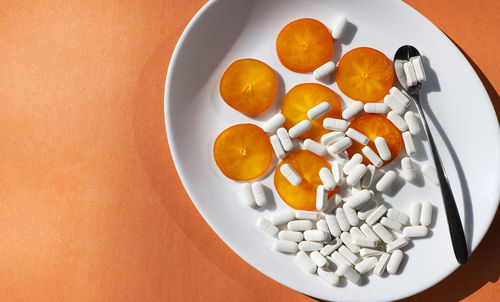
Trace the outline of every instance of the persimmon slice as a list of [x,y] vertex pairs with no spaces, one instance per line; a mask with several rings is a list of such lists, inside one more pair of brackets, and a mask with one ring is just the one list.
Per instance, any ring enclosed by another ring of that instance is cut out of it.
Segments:
[[265,173],[269,168],[272,162],[273,156],[273,150],[267,134],[259,127],[252,124],[238,124],[224,130],[215,140],[213,151],[216,164],[225,176],[234,180],[242,181],[246,181],[254,179]]
[[321,136],[329,132],[329,131],[323,128],[323,121],[325,117],[341,118],[341,105],[338,96],[334,91],[323,85],[315,83],[306,83],[297,85],[290,90],[286,95],[283,100],[281,108],[281,112],[285,117],[284,128],[289,129],[304,119],[308,119],[307,115],[307,111],[319,104],[323,102],[328,102],[332,109],[326,114],[314,120],[311,120],[312,127],[298,138],[303,139],[310,138],[319,142]]
[[312,72],[317,68],[329,61],[333,53],[333,39],[325,25],[315,19],[307,18],[295,20],[284,27],[279,34],[276,41],[276,47],[278,58],[285,67],[295,72],[304,73]]
[[382,99],[388,92],[392,86],[394,77],[394,72],[391,62],[384,54],[377,50],[366,47],[360,47],[352,50],[346,53],[341,59],[338,65],[336,73],[336,81],[340,90],[350,98],[364,102],[376,102]]
[[[319,174],[319,170],[324,167],[331,167],[325,159],[307,150],[300,150],[291,153],[283,159],[276,169],[274,177],[274,183],[277,191],[281,198],[292,208],[300,210],[314,210],[316,207],[316,194],[317,186],[322,184]],[[301,183],[294,187],[282,174],[280,171],[280,167],[286,163],[290,164],[301,177]]]
[[[357,117],[350,123],[349,127],[359,131],[368,137],[370,142],[368,144],[376,153],[377,151],[374,141],[376,137],[383,137],[387,144],[391,153],[391,157],[388,161],[384,161],[384,165],[390,162],[399,154],[401,147],[401,140],[402,140],[400,132],[395,125],[382,115],[376,114],[365,114]],[[364,156],[364,164],[369,164],[371,163],[362,152],[363,145],[353,140],[353,143],[351,147],[346,150],[349,156],[359,153]]]
[[242,113],[249,115],[257,115],[267,110],[272,104],[276,97],[278,85],[277,77],[273,69],[266,64],[258,60],[252,59],[242,59],[234,62],[227,68],[222,77],[220,83],[220,92],[223,99],[229,106]]

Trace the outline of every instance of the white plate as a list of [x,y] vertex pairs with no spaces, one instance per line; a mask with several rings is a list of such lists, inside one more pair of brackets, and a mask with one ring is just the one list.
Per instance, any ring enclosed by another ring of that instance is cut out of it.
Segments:
[[[294,263],[294,257],[278,253],[271,249],[271,239],[256,228],[256,220],[286,206],[274,191],[272,172],[263,181],[272,191],[275,200],[267,210],[255,210],[247,208],[238,199],[239,184],[224,177],[214,164],[212,153],[213,141],[222,130],[237,123],[251,122],[261,125],[264,120],[279,110],[281,96],[297,83],[314,82],[312,75],[292,73],[280,64],[275,51],[275,40],[282,27],[296,18],[311,17],[329,25],[334,17],[340,14],[347,16],[352,23],[340,43],[335,44],[334,61],[348,50],[361,46],[369,46],[382,51],[391,59],[398,47],[405,44],[414,45],[426,58],[428,80],[424,85],[424,107],[451,183],[465,227],[470,246],[474,249],[483,237],[493,218],[499,202],[500,166],[500,131],[491,103],[480,81],[467,61],[447,37],[424,17],[401,1],[272,0],[219,0],[210,2],[202,8],[189,24],[180,38],[170,62],[165,88],[165,118],[168,137],[173,158],[182,181],[193,202],[206,221],[228,246],[247,262],[271,278],[297,291],[325,300],[393,300],[409,296],[426,289],[448,276],[458,266],[452,250],[439,188],[420,178],[419,186],[408,184],[399,187],[398,195],[383,198],[396,209],[407,210],[409,202],[428,200],[434,204],[436,213],[430,238],[415,240],[406,253],[401,274],[381,278],[371,274],[362,287],[348,284],[340,288],[331,287],[316,276],[303,273]],[[223,102],[218,91],[219,78],[232,61],[247,57],[257,58],[267,63],[281,75],[279,98],[268,112],[254,119],[235,111]],[[415,157],[419,163],[431,161],[426,142],[417,144],[419,154]],[[334,83],[329,86],[347,101]]]

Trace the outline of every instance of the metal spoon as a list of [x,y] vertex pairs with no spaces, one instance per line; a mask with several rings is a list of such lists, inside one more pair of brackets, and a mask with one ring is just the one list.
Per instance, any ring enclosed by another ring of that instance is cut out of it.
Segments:
[[395,54],[394,59],[394,66],[398,80],[405,91],[413,101],[419,113],[427,137],[430,145],[440,185],[442,195],[452,243],[454,251],[457,261],[461,264],[465,264],[468,259],[468,253],[466,241],[463,228],[453,194],[451,189],[439,155],[424,115],[420,101],[421,83],[414,86],[408,87],[403,67],[404,63],[409,61],[409,59],[415,56],[421,56],[416,48],[410,45],[406,45],[399,48]]

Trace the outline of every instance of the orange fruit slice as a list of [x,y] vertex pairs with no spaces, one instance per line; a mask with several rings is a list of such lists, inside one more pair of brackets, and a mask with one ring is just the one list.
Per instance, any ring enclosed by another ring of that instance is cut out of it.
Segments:
[[317,68],[329,61],[333,53],[333,38],[325,25],[314,19],[307,18],[294,21],[285,26],[278,35],[276,42],[276,47],[278,58],[285,67],[295,72],[304,73],[312,72]]
[[366,47],[360,47],[352,50],[346,53],[341,59],[338,65],[336,73],[336,81],[340,90],[347,96],[355,100],[366,102],[376,102],[382,99],[388,92],[392,86],[394,77],[394,71],[390,60],[382,53],[374,49]]
[[242,59],[234,62],[227,68],[222,77],[220,83],[220,92],[223,99],[227,104],[236,110],[244,114],[251,115],[255,115],[265,112],[271,105],[276,97],[278,86],[277,77],[273,69],[266,64],[258,60],[252,59]]
[[213,151],[216,164],[225,176],[234,180],[241,181],[246,181],[254,179],[265,173],[269,168],[273,159],[273,150],[267,134],[259,127],[252,124],[239,124],[228,128],[221,133],[215,140]]
[[283,100],[281,108],[281,112],[285,117],[284,128],[289,129],[304,119],[308,119],[307,115],[307,111],[319,104],[323,102],[328,102],[331,107],[330,111],[322,116],[314,120],[311,120],[311,128],[298,138],[303,139],[310,138],[316,141],[320,140],[321,136],[329,132],[330,131],[323,128],[323,121],[326,117],[341,118],[341,105],[338,96],[334,91],[323,85],[314,83],[306,83],[297,85],[290,90],[286,95]]
[[[400,151],[402,138],[400,132],[395,125],[382,115],[376,114],[365,114],[357,117],[350,123],[349,127],[361,132],[369,138],[368,146],[370,147],[378,154],[374,141],[378,137],[383,137],[387,144],[391,153],[391,157],[388,161],[384,161],[384,165],[390,162],[395,158],[396,158]],[[353,145],[346,150],[349,156],[359,153],[364,156],[364,164],[368,165],[371,163],[362,152],[363,145],[353,140]]]
[[[275,188],[282,199],[292,208],[300,210],[316,210],[316,194],[317,186],[323,184],[319,176],[319,170],[324,167],[330,168],[330,166],[324,158],[306,150],[300,150],[292,153],[285,157],[278,166],[275,172],[274,179]],[[290,164],[301,177],[302,181],[299,185],[294,186],[284,177],[280,171],[281,166],[286,163]]]

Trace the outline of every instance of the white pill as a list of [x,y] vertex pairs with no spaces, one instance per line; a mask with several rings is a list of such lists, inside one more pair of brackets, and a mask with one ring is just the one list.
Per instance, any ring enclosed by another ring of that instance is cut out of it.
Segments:
[[316,265],[319,267],[323,267],[327,266],[328,263],[326,258],[318,251],[313,251],[312,253],[311,251],[310,257],[314,263]]
[[281,225],[287,223],[295,218],[295,212],[292,210],[284,210],[286,211],[281,211],[273,213],[271,216],[271,222],[275,225]]
[[391,255],[389,260],[387,264],[387,272],[390,274],[395,274],[398,270],[403,258],[403,252],[400,250],[395,250]]
[[263,185],[259,182],[257,181],[253,183],[252,184],[252,190],[256,204],[259,206],[264,206],[267,204],[267,200]]
[[328,202],[327,208],[322,212],[326,213],[330,213],[342,202],[342,198],[339,193],[335,193],[330,199]]
[[341,229],[337,219],[335,215],[326,215],[325,218],[325,222],[326,220],[330,233],[335,237],[339,237],[341,234]]
[[355,284],[359,284],[361,280],[361,275],[355,270],[350,266],[343,264],[342,263],[339,267],[339,272],[347,279],[351,282]]
[[401,174],[404,179],[409,182],[410,182],[414,181],[416,177],[416,173],[411,159],[409,158],[411,157],[405,157],[401,159],[401,164],[402,170]]
[[391,171],[386,172],[382,177],[377,183],[376,185],[376,189],[380,192],[384,192],[391,188],[392,184],[393,184],[397,177],[397,175],[394,171],[390,170]]
[[395,97],[390,94],[389,94],[384,97],[384,103],[389,106],[392,111],[400,115],[404,114],[404,113],[406,110],[406,106],[402,103],[400,102],[398,98]]
[[325,145],[324,147],[324,145],[310,139],[305,139],[304,141],[304,145],[305,149],[310,151],[320,156],[322,156],[326,155],[327,150]]
[[418,135],[420,132],[420,128],[418,120],[414,112],[409,111],[405,113],[404,118],[408,126],[409,130],[409,132],[413,135]]
[[335,187],[337,185],[331,172],[329,168],[324,167],[322,168],[321,168],[319,172],[319,176],[322,182],[325,189],[329,191],[333,190]]
[[383,251],[379,249],[367,248],[360,248],[360,256],[364,258],[366,257],[382,255]]
[[368,146],[366,146],[362,148],[363,155],[364,154],[376,168],[382,166],[383,162],[381,158]]
[[343,165],[343,164],[347,163],[347,162],[349,159],[348,155],[344,152],[340,153],[333,153],[335,154],[330,153],[334,158],[337,161],[341,164]]
[[347,107],[347,108],[343,110],[342,115],[343,119],[345,120],[349,120],[363,110],[364,104],[364,103],[360,101],[356,101],[352,103]]
[[335,142],[344,137],[344,133],[342,132],[333,131],[322,136],[321,139],[321,143],[326,146],[328,146]]
[[[333,62],[329,61],[316,69],[313,71],[313,77],[318,80],[319,80],[325,77],[334,72],[335,68],[335,64]],[[329,106],[327,111],[323,113],[323,114],[330,110],[330,108]],[[315,119],[316,118],[308,117],[311,119]],[[308,115],[309,117],[309,112]]]
[[288,230],[295,231],[303,231],[311,229],[313,225],[311,221],[309,220],[294,220],[296,221],[292,221],[288,222],[287,226]]
[[385,270],[390,257],[390,254],[386,253],[383,253],[380,257],[374,269],[374,273],[379,276],[382,276]]
[[323,247],[323,243],[319,242],[311,241],[303,241],[298,244],[299,250],[306,252],[308,252],[317,250],[321,250]]
[[369,257],[356,264],[355,269],[362,275],[367,273],[373,269],[377,263],[377,258],[375,257]]
[[432,205],[428,202],[423,202],[422,205],[421,209],[420,224],[424,226],[429,226],[431,222],[432,216]]
[[421,211],[421,203],[417,202],[412,202],[410,206],[409,216],[410,218],[410,223],[412,226],[416,226],[419,225],[420,221]]
[[337,40],[341,37],[345,27],[347,24],[347,18],[343,16],[338,16],[335,20],[332,26],[332,37],[336,40]]
[[410,238],[417,237],[423,237],[427,236],[428,232],[428,228],[425,226],[408,226],[403,229],[403,236],[408,237],[412,237]]
[[[349,221],[348,221],[344,211],[342,208],[337,208],[335,212],[335,215],[341,230],[344,231],[344,232],[349,230],[350,228],[350,226]],[[333,235],[335,236],[336,235],[332,233],[332,235]],[[328,219],[327,222],[328,224]]]
[[371,239],[373,238],[366,238],[354,237],[353,239],[353,243],[361,247],[368,247],[373,248],[378,246],[379,244],[379,240]]
[[310,273],[312,274],[316,272],[317,267],[315,263],[312,260],[305,252],[301,251],[298,251],[296,255],[296,260],[299,267],[306,272]]
[[296,210],[295,213],[295,217],[298,219],[314,220],[318,220],[319,218],[319,213],[317,212],[300,210]]
[[383,103],[366,103],[364,106],[364,111],[368,113],[376,113],[383,114],[388,112],[389,110],[389,108],[387,104]]
[[367,189],[371,187],[372,181],[373,181],[376,168],[372,165],[370,163],[367,167],[367,170],[361,181],[361,186],[363,189]]
[[406,83],[408,87],[410,87],[415,85],[418,83],[415,71],[412,63],[411,62],[407,62],[403,64],[403,66],[406,78],[407,83]]
[[298,245],[297,243],[293,241],[281,240],[275,240],[273,244],[273,248],[276,250],[280,252],[287,253],[296,253],[298,250]]
[[378,204],[375,200],[369,200],[358,212],[358,216],[360,219],[361,220],[365,220],[377,209],[379,205]]
[[410,58],[410,62],[412,63],[413,68],[415,72],[416,78],[419,83],[423,83],[426,79],[426,77],[424,68],[421,57],[419,56],[414,57]]
[[283,230],[278,233],[278,238],[282,240],[297,242],[301,242],[303,240],[303,236],[302,232],[292,231],[287,230]]
[[241,198],[245,204],[251,207],[255,206],[256,202],[252,191],[252,185],[249,183],[243,183],[240,188],[240,194]]
[[347,185],[348,185],[352,186],[359,182],[360,180],[365,174],[367,170],[367,167],[363,164],[358,164],[347,177],[346,180]]
[[355,210],[346,204],[344,204],[343,209],[349,222],[351,226],[355,226],[358,225],[359,221],[359,219]]
[[332,253],[329,259],[331,259],[337,266],[338,267],[342,264],[349,266],[351,266],[351,263],[343,256],[337,250]]
[[291,139],[288,134],[288,131],[284,128],[282,127],[277,130],[277,135],[280,141],[281,145],[285,151],[291,151],[294,147],[294,145]]
[[429,164],[423,164],[421,168],[422,173],[432,182],[437,185],[439,185],[439,181],[436,169],[435,168],[435,167]]
[[274,237],[279,231],[279,229],[271,223],[272,222],[267,219],[262,217],[258,219],[257,224],[259,228],[270,235]]
[[282,159],[285,155],[286,154],[277,135],[273,135],[270,137],[270,141],[274,151],[276,155],[279,159]]
[[289,129],[289,136],[292,138],[296,138],[301,135],[307,131],[311,128],[311,122],[308,120],[302,120],[302,121],[295,125]]
[[285,178],[293,185],[296,186],[300,184],[301,183],[301,179],[300,175],[296,172],[290,164],[284,164],[280,167],[280,171]]
[[336,250],[342,245],[342,241],[338,238],[335,238],[323,247],[320,251],[321,254],[325,256],[327,256],[331,254]]
[[[348,248],[344,245],[343,245],[339,247],[338,252],[344,257],[351,263],[354,265],[358,263],[360,260],[360,258]],[[358,248],[358,253],[359,251],[359,246]],[[353,245],[352,243],[351,245]]]
[[392,208],[387,210],[387,217],[403,225],[407,225],[409,222],[409,216],[404,213]]
[[378,223],[372,227],[373,230],[377,235],[383,242],[388,243],[392,242],[394,237],[393,236],[382,224]]
[[304,239],[307,241],[316,241],[320,242],[326,240],[327,238],[327,233],[324,232],[319,230],[306,230],[308,231],[304,231]]
[[285,119],[284,115],[280,113],[277,113],[263,124],[262,128],[265,132],[270,133],[274,132],[277,129],[284,123]]
[[365,135],[358,131],[352,128],[349,128],[345,133],[345,135],[358,142],[363,145],[364,145],[368,144],[369,140],[369,138]]
[[389,160],[391,157],[391,153],[385,140],[383,137],[378,137],[374,140],[376,148],[379,155],[382,160]]
[[375,239],[376,240],[380,240],[380,236],[379,238],[378,236],[368,224],[364,223],[364,224],[360,226],[360,229],[367,238]]
[[366,223],[371,226],[373,226],[387,211],[387,207],[384,205],[379,205],[366,219]]
[[339,276],[338,276],[333,272],[327,269],[323,268],[318,268],[317,271],[318,275],[328,283],[333,286],[337,286],[339,282]]
[[344,201],[346,205],[352,208],[358,208],[362,206],[371,199],[371,195],[369,190],[364,189],[349,197],[344,198]]
[[415,155],[416,151],[416,150],[411,133],[407,131],[402,133],[403,140],[405,148],[405,150],[408,156],[412,156]]
[[352,235],[348,232],[343,232],[340,237],[345,246],[353,253],[359,253],[360,247],[356,244],[353,241]]
[[343,169],[341,164],[339,161],[335,160],[332,165],[332,175],[336,184],[342,184],[343,182]]
[[348,123],[348,122],[342,119],[329,118],[325,118],[323,121],[323,127],[326,129],[330,130],[343,132],[347,129]]
[[390,111],[387,116],[388,119],[402,132],[408,130],[408,126],[405,120],[398,114],[392,111]]
[[325,210],[328,204],[328,191],[325,190],[322,184],[317,187],[316,198],[316,209],[320,211],[321,211]]
[[328,225],[327,224],[325,219],[321,219],[316,222],[316,228],[321,231],[328,233],[329,233]]
[[352,141],[349,137],[345,137],[330,145],[327,149],[328,153],[329,153],[332,155],[339,153],[344,151],[352,145]]
[[386,217],[383,217],[380,222],[380,223],[386,227],[395,231],[401,232],[403,227],[403,225],[393,220]]
[[406,96],[396,87],[392,87],[389,92],[392,96],[396,97],[399,101],[405,105],[405,107],[409,107],[410,103],[411,103],[410,99]]
[[390,253],[391,252],[399,249],[405,246],[409,243],[409,239],[405,237],[401,237],[387,244],[386,249],[386,251]]
[[367,238],[358,227],[355,226],[351,228],[349,232],[350,233],[352,238],[354,239],[355,237],[366,238]]
[[361,154],[357,153],[351,157],[351,159],[344,165],[343,170],[344,174],[349,175],[351,172],[355,167],[363,162],[363,157]]

